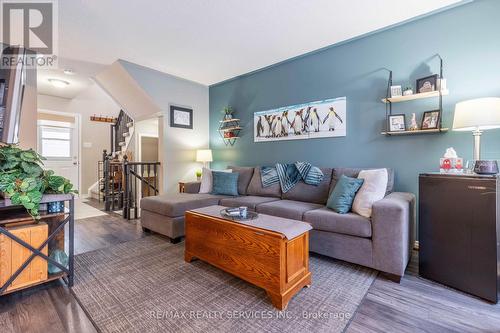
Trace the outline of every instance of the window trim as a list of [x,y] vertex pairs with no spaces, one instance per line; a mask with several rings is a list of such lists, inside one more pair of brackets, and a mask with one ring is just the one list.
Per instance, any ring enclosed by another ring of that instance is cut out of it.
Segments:
[[[73,137],[73,128],[69,127],[49,125],[38,125],[38,146],[39,144],[41,154],[48,160],[59,161],[67,161],[72,160],[74,154],[73,143],[72,141]],[[69,156],[47,156],[43,155],[43,140],[54,141],[62,141],[69,142]],[[43,138],[43,128],[54,128],[69,129],[70,139],[48,138]]]

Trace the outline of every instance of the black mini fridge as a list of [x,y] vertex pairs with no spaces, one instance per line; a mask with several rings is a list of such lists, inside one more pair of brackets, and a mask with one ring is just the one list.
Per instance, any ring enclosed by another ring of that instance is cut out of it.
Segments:
[[495,303],[498,301],[500,285],[500,248],[499,243],[500,237],[499,180],[497,176],[431,174],[420,174],[419,181],[419,274],[423,277],[474,295]]

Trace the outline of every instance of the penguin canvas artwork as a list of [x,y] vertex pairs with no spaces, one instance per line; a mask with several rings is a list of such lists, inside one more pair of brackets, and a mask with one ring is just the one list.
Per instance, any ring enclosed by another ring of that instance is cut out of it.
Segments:
[[347,108],[346,97],[337,98],[311,102],[278,108],[254,113],[254,142],[260,142],[322,138],[342,137],[347,135]]

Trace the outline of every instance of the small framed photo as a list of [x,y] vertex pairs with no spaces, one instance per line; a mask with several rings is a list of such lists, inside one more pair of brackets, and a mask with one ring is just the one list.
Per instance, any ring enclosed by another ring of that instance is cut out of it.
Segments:
[[417,93],[423,93],[435,91],[437,90],[438,79],[438,75],[437,74],[419,79],[417,79],[416,83],[416,87]]
[[440,123],[441,111],[439,110],[435,110],[433,111],[425,111],[422,119],[421,129],[423,130],[428,129],[436,129],[438,128]]
[[391,86],[390,89],[391,93],[391,97],[398,97],[402,96],[402,87],[401,85],[397,85],[395,86]]
[[175,127],[189,129],[193,129],[193,110],[191,109],[176,106],[170,105],[170,127]]
[[389,125],[389,131],[392,132],[399,132],[404,131],[406,130],[406,126],[405,115],[403,114],[400,114],[396,115],[390,115],[388,119]]

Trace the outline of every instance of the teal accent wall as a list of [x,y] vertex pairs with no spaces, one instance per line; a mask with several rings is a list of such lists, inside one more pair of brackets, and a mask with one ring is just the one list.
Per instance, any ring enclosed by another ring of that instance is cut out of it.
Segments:
[[[438,170],[439,159],[448,147],[453,146],[464,160],[472,159],[472,134],[465,132],[449,132],[444,134],[398,137],[381,136],[385,120],[385,105],[379,101],[385,95],[388,73],[384,68],[393,69],[395,84],[415,86],[415,79],[439,72],[439,59],[434,55],[438,53],[444,58],[444,74],[451,95],[444,97],[443,127],[452,127],[454,107],[457,102],[467,99],[490,96],[500,96],[500,0],[484,0],[466,4],[361,38],[300,57],[210,87],[210,145],[214,155],[213,167],[222,167],[233,163],[244,166],[262,165],[301,160],[310,162],[318,166],[345,167],[390,167],[396,170],[396,190],[418,193],[418,173]],[[341,96],[347,96],[347,137],[257,143],[253,143],[253,112],[279,107]],[[227,104],[235,108],[237,117],[242,119],[242,138],[232,147],[225,146],[217,131],[222,110]],[[424,111],[438,108],[438,99],[395,104],[393,113],[406,113],[408,122],[412,112],[416,112],[419,121]],[[500,130],[492,130],[483,134],[482,157],[486,159],[500,159]]]

